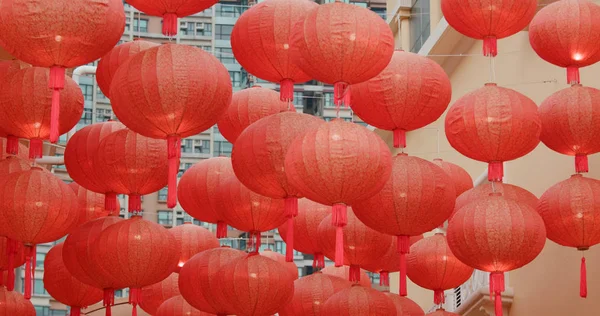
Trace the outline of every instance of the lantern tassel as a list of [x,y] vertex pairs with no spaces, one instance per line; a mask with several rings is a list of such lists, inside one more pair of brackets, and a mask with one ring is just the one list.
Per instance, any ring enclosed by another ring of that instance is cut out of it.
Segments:
[[491,181],[501,182],[504,174],[503,173],[503,162],[494,161],[489,163],[488,168],[488,180]]
[[490,275],[490,294],[494,296],[495,310],[495,316],[503,316],[502,300],[502,296],[501,298],[502,293],[505,289],[505,280],[503,272],[491,272]]
[[141,303],[142,299],[141,290],[140,288],[130,288],[129,299],[129,303],[133,306],[132,311],[132,316],[137,316],[137,306]]
[[348,87],[345,92],[343,102],[346,108],[351,106],[351,91],[349,87]]
[[567,83],[572,85],[575,84],[579,84],[580,82],[580,77],[579,68],[576,66],[569,66],[565,69],[567,70]]
[[575,158],[575,164],[576,172],[579,173],[587,173],[589,170],[588,162],[588,158],[587,155],[576,155]]
[[285,102],[288,101],[293,101],[294,97],[294,81],[290,79],[283,79],[280,83],[280,100]]
[[393,132],[393,143],[395,148],[406,148],[406,131],[402,129],[394,129]]
[[103,305],[105,308],[106,313],[104,314],[107,316],[112,316],[111,307],[114,303],[114,290],[112,289],[104,289],[104,292]]
[[167,206],[170,208],[174,208],[177,204],[177,176],[179,171],[181,152],[181,138],[177,136],[170,136],[167,138],[168,154],[168,185]]
[[389,272],[387,271],[380,271],[380,286],[390,287],[389,286]]
[[488,36],[490,37],[485,37],[483,40],[483,52],[484,56],[490,57],[496,57],[498,52],[497,45],[497,38],[492,36]]
[[401,296],[407,296],[407,261],[406,256],[410,251],[410,237],[405,235],[401,235],[397,237],[398,252],[400,257],[400,266],[399,291]]
[[60,91],[64,89],[65,81],[65,68],[57,66],[54,66],[50,68],[48,87],[53,90],[52,93],[52,98],[50,118],[51,118],[50,125],[50,141],[53,143],[57,143],[59,136],[59,125],[60,103]]
[[128,209],[129,213],[136,213],[141,212],[142,208],[141,203],[141,197],[140,195],[130,194],[129,197],[128,205]]
[[165,13],[163,16],[163,22],[162,31],[163,35],[171,37],[177,35],[178,32],[177,27],[177,14],[173,13]]
[[437,305],[441,305],[445,303],[445,298],[444,291],[442,290],[435,290],[434,293],[434,304]]
[[249,234],[249,238],[248,242],[247,249],[251,249],[250,253],[258,254],[261,244],[261,233],[259,232],[250,232]]
[[321,253],[315,253],[313,256],[313,268],[319,269],[323,269],[325,266],[324,259],[324,255]]
[[26,262],[24,286],[24,297],[29,300],[31,298],[32,288],[32,265],[33,251],[33,247],[29,246],[27,246],[25,250],[26,252]]
[[335,257],[335,266],[339,267],[343,266],[344,262],[344,242],[343,229],[347,224],[347,205],[339,203],[333,205],[332,210],[332,225],[336,227],[336,234]]
[[339,108],[344,103],[345,99],[345,94],[348,89],[348,84],[344,82],[338,82],[334,84],[334,104]]
[[111,213],[112,214],[116,211],[116,207],[117,203],[116,204],[117,198],[117,197],[116,193],[106,193],[105,196],[105,209]]
[[294,197],[289,197],[285,199],[285,214],[287,217],[287,224],[286,245],[287,243],[286,250],[286,262],[293,262],[294,240],[294,219],[298,214],[298,198]]
[[585,298],[587,297],[587,276],[586,261],[585,257],[582,257],[581,261],[580,274],[580,297]]
[[360,281],[360,266],[356,265],[351,265],[349,271],[349,281],[355,283],[359,283]]
[[227,225],[226,223],[222,221],[218,221],[217,224],[216,237],[220,239],[222,238],[226,238],[227,236]]
[[14,240],[8,237],[7,242],[8,266],[6,286],[9,291],[13,291],[14,289],[15,273],[14,269],[15,269],[14,265],[16,253],[17,252],[16,247],[17,249],[17,241]]
[[43,148],[43,140],[41,139],[30,139],[29,152],[29,158],[32,159],[42,158]]
[[17,155],[19,150],[19,144],[18,139],[16,136],[12,135],[8,135],[7,138],[6,153],[9,154],[13,155]]
[[70,307],[71,310],[70,315],[71,316],[81,316],[81,311],[80,307]]

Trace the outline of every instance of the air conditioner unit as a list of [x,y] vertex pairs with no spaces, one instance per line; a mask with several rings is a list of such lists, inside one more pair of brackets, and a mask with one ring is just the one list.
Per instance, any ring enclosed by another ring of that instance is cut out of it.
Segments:
[[180,21],[180,29],[187,29],[187,22]]
[[205,24],[203,23],[197,23],[196,26],[196,31],[204,31],[205,27]]

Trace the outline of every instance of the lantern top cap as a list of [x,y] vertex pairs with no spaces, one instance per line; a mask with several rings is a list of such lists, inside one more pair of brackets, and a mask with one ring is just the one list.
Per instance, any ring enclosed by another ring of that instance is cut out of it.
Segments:
[[571,174],[571,178],[578,177],[583,177],[583,174],[579,173],[577,173],[572,175]]
[[488,86],[497,86],[497,83],[496,83],[488,82],[490,83],[485,83],[486,88]]
[[490,197],[495,196],[502,196],[502,193],[498,192],[491,192],[489,195]]

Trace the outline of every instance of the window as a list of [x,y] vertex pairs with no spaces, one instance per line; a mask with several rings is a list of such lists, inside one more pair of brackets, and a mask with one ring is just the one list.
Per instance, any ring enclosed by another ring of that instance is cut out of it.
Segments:
[[38,252],[36,254],[36,269],[40,269],[43,270],[44,268],[44,262],[46,255],[46,253],[42,253]]
[[166,201],[167,199],[167,194],[168,190],[167,187],[163,187],[165,188],[160,189],[158,193],[158,201]]
[[133,24],[134,32],[148,33],[148,20],[146,19],[135,19],[133,20]]
[[180,170],[178,174],[179,177],[181,177],[184,173],[186,171],[190,168],[191,168],[193,164],[191,163],[181,163],[180,166]]
[[194,152],[197,153],[210,153],[210,141],[208,140],[195,140]]
[[284,242],[282,241],[275,241],[275,251],[279,253],[286,253],[286,246]]
[[224,48],[218,47],[216,48],[215,49],[215,54],[218,59],[224,64],[236,64],[237,62],[233,55],[232,50],[231,48]]
[[84,108],[84,110],[82,114],[82,118],[81,118],[79,123],[84,125],[88,125],[92,124],[92,109],[86,108]]
[[173,224],[173,212],[171,211],[158,211],[158,224],[170,226]]
[[101,88],[97,88],[97,92],[96,94],[98,99],[107,99],[106,97],[100,89]]
[[298,267],[298,277],[300,277],[304,276],[304,269],[302,267]]
[[176,226],[179,226],[184,224],[184,219],[182,218],[177,218],[176,221]]
[[84,98],[84,100],[88,101],[92,101],[93,99],[93,86],[88,84],[81,84],[79,85],[82,91]]
[[430,0],[417,0],[411,9],[410,28],[410,35],[411,43],[410,52],[418,52],[424,43],[430,35]]
[[36,278],[34,284],[33,293],[39,295],[48,295],[47,291],[45,290],[44,285],[42,280],[38,278]]
[[241,72],[237,71],[229,71],[230,76],[233,88],[234,87],[240,87],[241,85]]
[[204,23],[204,27],[203,29],[197,28],[196,31],[196,35],[199,36],[212,36],[212,24],[208,23]]
[[[213,53],[213,49],[212,46],[202,46],[201,48],[205,51],[211,53]],[[212,25],[211,26],[212,28]]]
[[387,19],[386,8],[371,8],[371,12],[372,11],[377,14],[385,20]]
[[193,140],[191,139],[184,139],[181,144],[181,152],[185,153],[189,153],[193,152]]
[[117,297],[125,297],[125,295],[124,290],[120,289],[121,290],[115,290],[114,292],[114,296]]
[[230,5],[218,4],[216,7],[216,16],[221,17],[238,17],[249,8],[246,6],[234,5]]
[[304,101],[304,97],[302,92],[294,92],[293,98],[294,97],[293,103],[295,107],[299,107],[302,108],[303,106]]
[[219,128],[218,130],[218,125],[214,125],[216,126],[213,126],[213,133],[217,134],[221,134]]
[[334,102],[334,100],[333,93],[325,93],[323,94],[324,98],[324,107],[332,108],[335,107]]
[[110,120],[112,115],[112,111],[109,109],[101,109],[97,108],[96,111],[96,122],[105,122]]
[[225,156],[229,157],[231,156],[232,148],[232,144],[226,141],[215,141],[214,144],[214,155],[217,156]]
[[233,26],[231,25],[216,25],[215,38],[218,40],[230,40],[230,38]]

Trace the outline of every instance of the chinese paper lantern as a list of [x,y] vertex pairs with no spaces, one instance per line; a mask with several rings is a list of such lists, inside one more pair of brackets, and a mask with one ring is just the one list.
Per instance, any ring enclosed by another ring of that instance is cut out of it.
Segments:
[[441,308],[431,313],[427,314],[427,316],[461,316],[458,314],[446,311],[443,309]]
[[266,0],[252,6],[237,19],[231,34],[231,47],[236,60],[240,63],[245,70],[259,78],[280,84],[280,100],[289,102],[293,100],[294,84],[311,80],[312,78],[301,70],[291,52],[297,48],[291,37],[292,33],[298,22],[303,21],[307,13],[319,5],[311,1],[303,0],[299,1],[293,0]]
[[167,206],[173,208],[177,203],[177,174],[179,170],[179,160],[181,153],[180,139],[198,134],[216,124],[220,117],[226,110],[231,101],[232,84],[227,69],[213,56],[201,49],[188,45],[164,44],[136,54],[121,65],[113,78],[110,91],[112,107],[118,119],[135,132],[150,138],[167,139],[167,149],[169,161],[169,188]]
[[178,284],[179,277],[179,273],[172,273],[170,276],[159,282],[142,288],[141,295],[140,307],[149,314],[154,315],[161,304],[165,301],[173,297],[180,295]]
[[317,272],[294,281],[294,294],[290,302],[277,313],[282,316],[317,316],[322,315],[321,312],[322,307],[329,297],[342,290],[350,287],[351,283],[341,278],[329,276],[320,272]]
[[294,262],[287,262],[285,256],[282,255],[269,249],[265,249],[265,250],[260,252],[260,255],[271,259],[282,264],[286,269],[294,280],[298,279],[298,268]]
[[333,315],[356,316],[364,315],[379,316],[387,316],[396,314],[396,308],[391,299],[381,292],[368,288],[363,287],[359,285],[354,285],[349,288],[343,290],[330,297],[325,303],[322,308],[322,315]]
[[[348,266],[337,267],[333,266],[322,268],[321,273],[334,277],[340,278],[346,281],[350,280],[349,279],[350,273],[350,267]],[[371,287],[371,282],[369,277],[365,270],[361,269],[360,271],[360,275],[358,284],[364,287],[369,288]]]
[[519,268],[534,260],[544,247],[546,235],[546,230],[542,219],[535,209],[524,203],[504,198],[498,193],[494,193],[489,196],[478,199],[460,209],[449,223],[447,234],[448,244],[452,252],[459,260],[468,265],[479,270],[490,272],[490,292],[495,298],[495,308],[496,316],[502,316],[502,307],[501,294],[504,290],[504,272]]
[[464,169],[457,165],[443,160],[438,158],[433,160],[433,163],[443,169],[453,182],[456,194],[457,197],[466,191],[473,188],[473,180],[469,174]]
[[259,194],[272,198],[285,199],[285,214],[287,218],[288,226],[286,240],[286,261],[293,261],[294,238],[293,233],[293,219],[298,213],[297,199],[303,195],[286,178],[285,158],[292,141],[298,136],[310,129],[326,123],[314,116],[292,112],[286,112],[266,117],[249,126],[237,139],[232,152],[232,165],[238,179],[251,190]]
[[[12,139],[12,144],[7,138],[0,135],[0,159],[4,159],[11,156],[16,155],[22,159],[26,159],[29,157],[28,152],[28,148],[22,144],[18,142],[18,138],[8,136]],[[1,129],[0,134],[2,134]]]
[[[85,188],[75,182],[69,183],[69,185],[76,195],[79,205],[79,219],[76,226],[80,226],[92,220],[102,217],[113,215],[118,215],[118,212],[111,212],[105,208],[105,195],[100,193],[96,193]],[[121,208],[117,199],[117,203],[116,210]]]
[[508,0],[470,1],[467,4],[458,0],[442,0],[441,5],[442,12],[448,23],[452,27],[462,34],[475,39],[483,40],[483,54],[486,56],[496,56],[498,51],[497,48],[497,40],[513,35],[523,30],[533,18],[537,9],[537,0],[526,0],[518,1]]
[[230,158],[226,157],[216,157],[203,160],[195,164],[184,173],[179,182],[178,189],[178,198],[182,208],[191,216],[203,222],[213,223],[217,225],[216,238],[222,238],[227,237],[227,226],[222,215],[220,202],[217,193],[218,190],[227,179],[235,176],[231,164]]
[[218,191],[219,198],[222,206],[221,211],[226,222],[231,226],[239,230],[250,233],[250,239],[248,242],[248,248],[252,248],[257,253],[261,243],[261,232],[268,231],[276,228],[285,222],[286,216],[284,209],[284,200],[280,199],[274,199],[257,194],[246,188],[237,178],[233,177],[222,184]]
[[533,49],[541,58],[550,63],[567,69],[567,82],[571,84],[580,82],[579,68],[588,66],[600,61],[600,48],[597,44],[600,39],[600,22],[595,18],[600,12],[600,6],[590,1],[584,0],[562,0],[550,4],[541,9],[534,17],[529,27],[529,40]]
[[181,250],[172,246],[176,244],[175,237],[165,228],[156,223],[144,220],[139,216],[134,216],[130,219],[111,225],[101,232],[96,241],[92,246],[92,250],[95,254],[97,262],[95,264],[102,268],[117,286],[115,288],[130,287],[129,302],[136,310],[141,298],[141,288],[154,284],[168,277],[176,269]]
[[[294,227],[293,236],[294,240],[293,249],[302,253],[313,255],[313,268],[325,268],[324,256],[318,242],[317,232],[319,224],[327,215],[331,214],[331,207],[327,206],[305,199],[298,199],[298,215],[294,219]],[[288,227],[286,223],[278,227],[279,233],[283,240],[287,243]]]
[[98,263],[96,259],[96,255],[91,248],[96,242],[101,233],[110,226],[124,220],[117,216],[107,216],[89,222],[73,230],[67,237],[63,246],[63,260],[66,267],[71,274],[80,281],[84,283],[104,290],[103,306],[105,306],[107,315],[111,316],[111,306],[114,305],[114,292],[119,286]]
[[407,298],[393,293],[387,292],[383,292],[393,303],[396,307],[397,315],[408,316],[424,316],[425,314],[422,308],[418,304],[411,300]]
[[22,294],[14,291],[10,291],[5,288],[0,286],[0,316],[11,316],[15,315],[24,316],[36,316],[36,311],[32,303],[28,300],[24,298]]
[[395,51],[390,62],[384,70],[374,77],[364,82],[350,86],[352,108],[353,112],[365,122],[378,128],[393,131],[395,148],[406,147],[406,138],[405,133],[425,126],[437,120],[445,111],[451,100],[451,86],[449,78],[441,67],[434,61],[426,57],[413,53],[401,51]]
[[[43,141],[52,135],[51,124],[52,92],[46,85],[49,77],[48,68],[32,67],[17,71],[9,79],[4,82],[4,86],[0,90],[0,123],[4,131],[14,137],[30,139],[30,158],[40,158],[42,154]],[[64,81],[64,89],[60,96],[60,116],[56,122],[56,138],[72,129],[79,121],[83,112],[84,99],[80,88],[71,78],[66,77],[61,79]]]
[[[356,217],[353,212],[349,212],[347,216],[347,223],[343,228],[343,243],[344,265],[350,266],[349,281],[354,282],[360,281],[360,267],[366,265],[376,258],[381,258],[388,250],[392,242],[392,237],[369,228]],[[330,258],[334,257],[338,249],[336,250],[337,228],[331,225],[331,214],[320,222],[318,229],[318,242],[325,256]]]
[[125,128],[104,137],[98,148],[93,167],[98,168],[97,175],[111,194],[129,194],[128,212],[137,213],[142,211],[141,202],[141,196],[158,191],[167,184],[168,167],[166,161],[168,156],[164,150],[166,144],[164,140],[148,138]]
[[59,103],[60,92],[65,86],[65,69],[87,64],[98,59],[115,46],[122,36],[125,26],[125,18],[123,2],[118,0],[86,0],[73,2],[69,1],[41,1],[33,5],[27,0],[7,0],[0,3],[0,30],[2,47],[18,59],[36,66],[50,68],[49,80],[46,84],[48,88],[52,89],[52,100],[50,130],[50,141],[57,142],[59,134]]
[[4,176],[12,173],[24,171],[31,169],[31,163],[27,160],[20,158],[17,156],[12,156],[12,155],[0,160],[0,176]]
[[[286,272],[286,268],[280,263],[266,257],[252,253],[239,259],[234,260],[221,268],[216,276],[221,280],[218,289],[221,294],[223,299],[220,303],[234,311],[234,315],[273,315],[286,305],[292,298],[294,291],[294,279]],[[244,293],[244,295],[238,295],[238,293]]]
[[2,227],[6,236],[12,239],[20,241],[27,245],[25,250],[26,260],[26,267],[24,285],[24,294],[27,299],[31,298],[32,274],[32,259],[35,253],[35,245],[55,241],[66,235],[78,221],[78,204],[75,195],[70,187],[57,177],[39,167],[33,167],[29,170],[10,174],[0,181],[0,214],[1,222],[0,227]]
[[454,210],[449,220],[452,220],[453,217],[461,208],[475,200],[489,196],[489,194],[494,192],[501,193],[504,198],[513,200],[524,203],[535,209],[538,204],[538,198],[532,193],[520,187],[514,185],[498,182],[494,182],[492,183],[488,183],[482,184],[461,194],[456,200]]
[[334,2],[321,5],[310,10],[304,19],[294,27],[292,38],[293,53],[296,55],[295,60],[306,74],[318,81],[334,85],[334,102],[338,105],[342,103],[350,85],[366,81],[376,76],[387,66],[392,57],[394,49],[394,41],[392,32],[387,23],[375,13],[365,8],[340,2]]
[[136,39],[134,41],[121,44],[114,47],[105,55],[99,60],[96,72],[96,80],[99,88],[106,97],[110,98],[110,86],[113,78],[119,66],[132,56],[140,52],[159,45],[159,44],[152,42]]
[[[585,251],[600,242],[600,205],[598,201],[600,197],[600,181],[577,174],[565,180],[556,184],[547,190],[541,197],[537,209],[544,221],[548,239],[553,241],[563,246],[576,248],[581,251]],[[585,257],[582,257],[580,287],[580,297],[587,297],[587,286]]]
[[[367,264],[362,266],[367,270],[374,273],[379,273],[380,281],[379,285],[382,286],[389,287],[389,273],[396,272],[400,272],[400,267],[398,263],[400,262],[400,255],[398,252],[397,239],[392,239],[392,242],[386,253],[382,256],[371,261]],[[423,239],[423,235],[416,236],[410,236],[410,244],[411,246],[416,242]]]
[[526,96],[514,90],[496,86],[496,83],[488,83],[483,87],[460,98],[451,106],[446,116],[445,125],[446,136],[452,147],[462,154],[472,159],[489,163],[488,172],[488,180],[500,182],[503,176],[503,162],[516,159],[525,155],[533,150],[538,144],[541,131],[541,123],[536,104]]
[[[4,61],[0,61],[0,87],[6,87],[8,81],[15,73],[24,68],[28,67],[30,66],[26,64],[17,60],[6,60]],[[3,141],[7,142],[2,144],[2,151],[0,155],[3,159],[5,153],[15,155],[19,153],[20,145],[18,141],[18,138],[8,134],[5,130],[0,129],[0,137],[7,138]]]
[[[252,88],[246,89],[233,93],[231,103],[225,113],[218,122],[218,128],[222,135],[231,143],[235,143],[239,135],[249,126],[260,119],[277,113],[290,111],[295,112],[294,107],[290,108],[287,104],[279,99],[277,92],[254,85]],[[254,9],[253,5],[250,10]],[[305,0],[299,1],[304,2]]]
[[470,278],[473,273],[474,269],[468,266],[455,257],[447,244],[446,237],[442,234],[437,234],[417,242],[411,247],[411,251],[407,258],[407,275],[413,282],[423,288],[433,290],[434,292],[434,304],[440,305],[445,303],[444,291],[448,289],[452,289],[465,283]]
[[391,174],[391,154],[385,143],[377,135],[360,125],[337,119],[312,129],[297,138],[290,146],[286,155],[285,168],[287,177],[290,184],[297,189],[300,194],[316,202],[327,205],[332,205],[332,224],[337,227],[336,247],[335,264],[340,267],[343,263],[342,227],[346,225],[347,219],[347,206],[369,198],[382,189]]
[[47,273],[44,273],[43,280],[44,287],[52,297],[54,299],[70,307],[70,316],[81,316],[81,309],[98,302],[103,299],[103,294],[102,290],[83,283],[74,277],[67,269],[63,261],[63,242],[52,247],[46,255],[44,262],[44,268]]
[[94,160],[97,154],[100,143],[104,138],[113,132],[118,130],[125,129],[124,125],[118,122],[103,122],[89,125],[76,132],[69,140],[64,152],[65,166],[69,175],[75,182],[89,190],[99,193],[106,193],[105,208],[112,212],[117,210],[117,198],[115,193],[110,193],[110,189],[105,183],[99,173],[99,168],[96,167]]
[[588,160],[587,155],[600,152],[600,144],[595,141],[600,135],[600,90],[594,88],[581,86],[577,84],[557,92],[548,97],[539,107],[539,112],[542,124],[540,139],[547,147],[557,152],[568,155],[575,156],[575,166],[576,172],[588,172]]
[[171,0],[167,1],[159,0],[127,0],[127,3],[148,15],[162,17],[162,34],[171,37],[177,35],[179,27],[178,20],[177,22],[178,17],[186,17],[200,12],[211,7],[219,1],[215,0]]
[[180,248],[181,252],[178,263],[179,268],[183,266],[186,262],[196,254],[209,249],[220,247],[219,241],[214,237],[212,233],[205,228],[189,223],[185,223],[182,225],[176,226],[170,229],[169,230],[176,240],[176,245]]
[[406,256],[410,249],[410,236],[416,236],[432,230],[442,224],[449,217],[452,212],[456,195],[453,183],[449,177],[441,168],[430,162],[419,158],[401,154],[393,158],[393,167],[392,174],[382,190],[371,198],[364,200],[353,205],[354,213],[364,224],[376,230],[386,234],[397,236],[398,251],[400,255],[400,295],[407,296],[406,279]]
[[158,316],[204,316],[215,315],[200,311],[191,306],[182,296],[174,296],[163,303],[158,309],[155,315]]
[[3,274],[0,278],[0,285],[5,285],[8,290],[10,291],[14,290],[15,276],[14,269],[19,266],[21,266],[26,262],[25,253],[25,248],[23,243],[4,237],[0,236],[0,272],[6,272],[6,279]]

